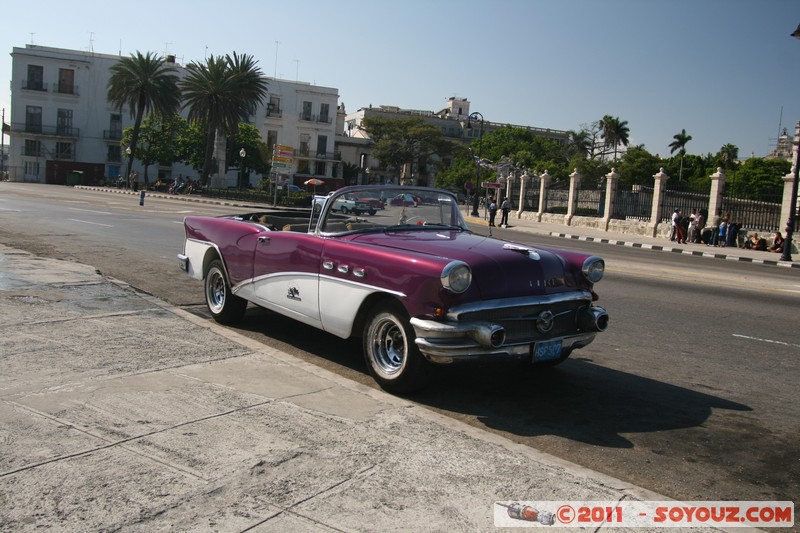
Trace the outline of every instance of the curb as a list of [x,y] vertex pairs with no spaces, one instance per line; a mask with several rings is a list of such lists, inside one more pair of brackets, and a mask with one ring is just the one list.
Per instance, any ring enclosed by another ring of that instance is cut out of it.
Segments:
[[696,250],[690,250],[668,246],[657,245],[611,239],[600,238],[555,232],[549,232],[550,236],[584,241],[646,249],[702,257],[775,266],[786,268],[800,269],[800,263],[761,259],[721,253],[707,252]]

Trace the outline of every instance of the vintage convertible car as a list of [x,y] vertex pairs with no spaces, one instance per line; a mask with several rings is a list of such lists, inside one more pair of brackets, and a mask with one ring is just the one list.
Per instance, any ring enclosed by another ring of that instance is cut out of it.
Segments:
[[[243,317],[248,302],[290,317],[342,338],[362,337],[365,360],[372,375],[382,388],[395,393],[410,392],[427,384],[432,364],[493,359],[511,359],[547,367],[564,361],[574,349],[588,345],[609,324],[606,311],[595,304],[594,284],[604,276],[604,261],[597,256],[510,242],[472,233],[462,217],[453,193],[429,188],[392,186],[357,186],[341,189],[328,196],[317,216],[315,210],[297,211],[266,210],[219,217],[186,216],[184,251],[178,255],[180,267],[195,279],[204,279],[205,297],[210,314],[220,323],[231,323]],[[385,199],[408,196],[428,199],[415,207],[387,202],[385,209],[366,219],[333,211],[337,198],[346,194]]]

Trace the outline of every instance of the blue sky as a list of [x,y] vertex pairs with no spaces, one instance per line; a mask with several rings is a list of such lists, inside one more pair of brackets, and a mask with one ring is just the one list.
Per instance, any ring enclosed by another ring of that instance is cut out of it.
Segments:
[[247,53],[254,56],[265,75],[335,87],[349,112],[371,105],[396,105],[404,108],[439,110],[450,96],[466,97],[486,120],[562,130],[578,129],[608,114],[629,122],[631,144],[643,144],[650,152],[668,156],[673,136],[683,129],[694,138],[685,147],[692,154],[716,153],[727,142],[739,147],[740,157],[767,155],[782,127],[792,131],[800,116],[800,40],[789,37],[800,21],[800,4],[795,0],[418,0],[264,0],[216,2],[205,0],[140,1],[126,4],[82,0],[79,4],[41,0],[35,3],[7,2],[0,10],[5,24],[0,36],[2,59],[0,66],[0,101],[9,123],[11,48],[28,44],[127,55],[138,50],[172,54],[183,64],[204,59],[207,54]]

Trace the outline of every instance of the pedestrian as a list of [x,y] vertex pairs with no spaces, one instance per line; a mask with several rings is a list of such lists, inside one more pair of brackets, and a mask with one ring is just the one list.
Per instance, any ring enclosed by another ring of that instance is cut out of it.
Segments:
[[511,209],[511,203],[509,198],[505,197],[501,205],[501,219],[500,226],[505,228],[508,224],[508,219],[509,213]]
[[489,196],[488,200],[489,220],[489,226],[495,226],[495,220],[498,208],[498,207],[493,196]]
[[670,227],[670,241],[675,241],[677,238],[677,231],[680,219],[680,208],[675,208],[671,218]]

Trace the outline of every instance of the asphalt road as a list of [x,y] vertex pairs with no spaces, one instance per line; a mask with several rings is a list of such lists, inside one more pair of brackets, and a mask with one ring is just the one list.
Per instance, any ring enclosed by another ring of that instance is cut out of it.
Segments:
[[[495,236],[587,250],[607,259],[607,276],[596,288],[611,317],[611,327],[590,346],[574,353],[568,362],[548,372],[534,372],[525,367],[458,367],[441,369],[435,386],[413,398],[416,402],[470,424],[661,493],[682,500],[800,500],[800,405],[796,393],[800,367],[800,275],[794,270],[538,236],[497,228]],[[4,182],[0,184],[0,236],[5,244],[42,255],[85,262],[146,292],[205,316],[201,285],[178,271],[175,257],[182,245],[182,218],[188,213],[213,215],[232,212],[237,208],[150,198],[140,207],[137,197],[76,190],[70,188]],[[240,333],[361,382],[371,384],[356,341],[344,341],[263,310],[251,308],[244,322],[236,328]]]

